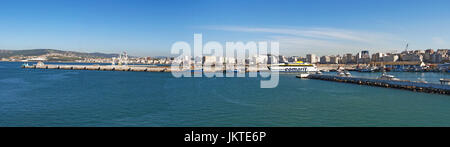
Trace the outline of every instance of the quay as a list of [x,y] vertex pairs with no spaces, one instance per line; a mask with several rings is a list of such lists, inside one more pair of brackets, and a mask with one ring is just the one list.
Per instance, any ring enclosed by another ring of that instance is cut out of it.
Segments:
[[331,75],[312,74],[307,77],[310,79],[314,79],[321,80],[338,82],[355,84],[372,86],[390,88],[401,89],[419,92],[433,93],[440,94],[450,95],[450,85],[445,84],[423,83],[404,80],[392,80],[372,79],[368,78],[350,77],[343,77]]
[[[26,64],[21,66],[22,68],[37,69],[51,69],[74,70],[88,70],[111,71],[124,71],[147,72],[176,72],[191,71],[195,70],[195,67],[192,67],[189,69],[176,68],[175,70],[173,69],[169,66],[153,66],[131,65],[67,65],[47,64],[39,63],[37,64],[32,65],[28,65]],[[269,71],[267,67],[247,67],[244,69],[242,69],[242,71],[249,72],[254,72]],[[221,72],[226,71],[225,67],[224,67],[216,69],[217,68],[203,68],[199,69],[205,72]]]
[[131,71],[150,72],[170,72],[172,68],[165,66],[147,66],[149,67],[143,66],[136,66],[116,65],[66,65],[46,64],[38,64],[40,63],[33,65],[24,65],[20,66],[23,68],[40,69],[52,69],[73,70],[89,70],[110,71]]
[[450,83],[450,79],[440,79],[440,83],[444,85],[449,85]]

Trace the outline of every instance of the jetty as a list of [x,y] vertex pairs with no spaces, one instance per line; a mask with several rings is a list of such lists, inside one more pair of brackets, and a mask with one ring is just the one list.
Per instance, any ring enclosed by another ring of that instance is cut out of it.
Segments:
[[73,70],[89,70],[110,71],[131,71],[150,72],[170,72],[171,68],[167,66],[142,66],[136,65],[138,66],[122,65],[63,65],[51,64],[47,64],[37,63],[39,64],[29,65],[22,65],[22,68],[41,69],[52,69]]
[[307,77],[310,79],[314,79],[321,80],[338,82],[355,84],[372,86],[388,88],[402,89],[407,90],[419,92],[433,93],[440,94],[450,95],[450,85],[446,84],[423,83],[419,82],[410,81],[404,80],[393,80],[373,79],[369,78],[353,77],[346,77],[330,75],[311,74]]
[[442,79],[444,78],[440,79],[440,83],[443,85],[449,85],[450,83],[450,79]]
[[[172,68],[169,66],[159,66],[137,65],[67,65],[49,64],[45,64],[41,62],[38,63],[33,65],[31,65],[25,64],[21,66],[22,68],[35,69],[50,69],[73,70],[87,70],[110,71],[124,71],[147,72],[175,72],[192,71],[199,70],[203,72],[222,72],[226,71],[226,67],[216,68],[211,68],[199,66],[202,68],[198,69],[193,66],[192,67],[187,69],[183,69],[182,67],[178,68]],[[258,67],[246,66],[245,69],[241,69],[242,71],[249,72],[255,72],[268,71],[270,70],[266,67]]]

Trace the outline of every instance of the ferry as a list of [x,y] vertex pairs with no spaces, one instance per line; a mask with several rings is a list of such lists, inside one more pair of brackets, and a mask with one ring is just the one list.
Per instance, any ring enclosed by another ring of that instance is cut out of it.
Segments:
[[299,62],[292,63],[288,63],[274,64],[271,66],[269,66],[269,68],[271,71],[286,72],[317,72],[319,71],[315,65],[314,64],[304,63],[301,61],[297,61]]

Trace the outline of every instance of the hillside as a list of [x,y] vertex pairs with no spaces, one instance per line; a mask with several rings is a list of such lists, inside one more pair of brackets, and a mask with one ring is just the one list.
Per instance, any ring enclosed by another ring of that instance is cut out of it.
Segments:
[[7,58],[13,56],[39,56],[52,53],[56,53],[61,54],[74,56],[78,57],[101,58],[109,58],[116,57],[120,56],[117,54],[113,54],[95,53],[84,53],[80,52],[66,51],[51,49],[31,49],[27,50],[0,50],[0,58]]

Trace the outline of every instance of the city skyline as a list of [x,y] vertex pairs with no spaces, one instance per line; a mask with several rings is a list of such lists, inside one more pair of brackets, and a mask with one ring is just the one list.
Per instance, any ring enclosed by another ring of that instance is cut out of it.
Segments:
[[21,0],[17,1],[5,1],[0,7],[1,30],[0,49],[22,49],[45,48],[87,52],[119,53],[126,50],[130,55],[149,56],[170,56],[170,46],[177,41],[193,42],[193,33],[202,33],[205,41],[218,41],[223,43],[227,41],[263,41],[272,40],[280,42],[280,54],[304,56],[311,53],[319,56],[328,55],[341,55],[347,53],[356,53],[362,50],[368,50],[372,53],[379,52],[401,52],[408,42],[411,50],[417,50],[448,48],[450,39],[450,31],[446,26],[450,26],[450,20],[442,19],[450,16],[450,10],[446,9],[450,2],[446,1],[435,1],[431,4],[424,1],[370,1],[355,1],[351,0],[341,1],[219,1],[212,2],[204,1],[122,1],[118,0],[74,1],[34,1]]

